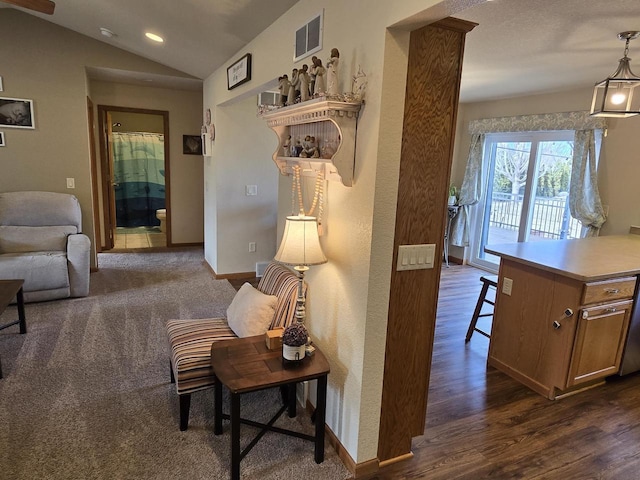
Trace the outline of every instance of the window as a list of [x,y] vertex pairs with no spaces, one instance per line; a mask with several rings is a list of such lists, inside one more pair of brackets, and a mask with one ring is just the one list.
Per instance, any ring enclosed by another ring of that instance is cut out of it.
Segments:
[[294,62],[299,61],[313,53],[320,51],[322,47],[323,13],[323,10],[322,12],[310,20],[303,26],[296,30],[295,35],[294,58]]
[[472,264],[491,269],[496,269],[500,259],[484,252],[484,246],[492,244],[577,238],[583,236],[580,223],[569,214],[569,189],[573,152],[573,131],[539,132],[487,134],[483,161],[486,162],[488,175],[486,193],[475,211],[476,234],[472,236]]

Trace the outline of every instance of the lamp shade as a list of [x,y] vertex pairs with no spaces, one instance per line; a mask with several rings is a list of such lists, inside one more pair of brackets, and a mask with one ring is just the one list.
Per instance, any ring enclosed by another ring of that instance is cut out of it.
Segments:
[[288,216],[286,220],[282,241],[274,259],[279,262],[290,265],[299,266],[305,266],[322,264],[328,262],[320,245],[316,218],[314,217],[299,215],[301,216]]

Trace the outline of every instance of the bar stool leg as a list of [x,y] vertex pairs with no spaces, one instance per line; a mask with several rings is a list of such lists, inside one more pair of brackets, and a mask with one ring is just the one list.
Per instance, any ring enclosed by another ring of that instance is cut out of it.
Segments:
[[483,281],[483,285],[470,323],[465,339],[465,343],[469,342],[476,327],[477,322],[480,315],[481,309],[486,297],[487,292],[490,286],[489,282]]

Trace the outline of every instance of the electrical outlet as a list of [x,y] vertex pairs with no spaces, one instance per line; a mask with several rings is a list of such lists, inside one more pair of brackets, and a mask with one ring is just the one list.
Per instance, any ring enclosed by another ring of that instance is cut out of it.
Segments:
[[69,189],[74,189],[75,187],[75,179],[73,178],[66,178],[66,187]]
[[512,293],[513,281],[511,278],[504,277],[503,281],[502,292],[503,293],[509,296],[511,296]]
[[249,242],[249,252],[251,253],[256,252],[256,242]]

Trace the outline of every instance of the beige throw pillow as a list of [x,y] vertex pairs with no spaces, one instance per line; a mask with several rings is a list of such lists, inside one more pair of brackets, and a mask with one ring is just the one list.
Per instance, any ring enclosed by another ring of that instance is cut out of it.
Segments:
[[237,293],[227,311],[227,317],[228,325],[238,337],[245,337],[264,334],[269,328],[273,320],[275,314],[275,310],[278,298],[272,295],[267,295],[257,290],[250,283],[245,283]]

